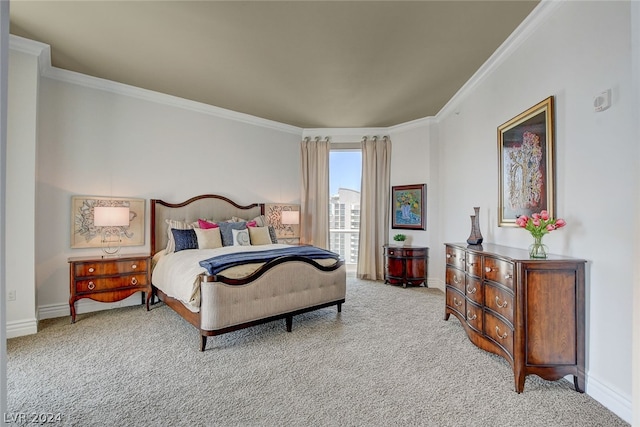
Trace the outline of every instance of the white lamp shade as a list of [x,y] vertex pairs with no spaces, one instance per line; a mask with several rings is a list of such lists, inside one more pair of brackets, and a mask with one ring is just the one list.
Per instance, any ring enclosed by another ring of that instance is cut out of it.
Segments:
[[94,207],[94,225],[99,227],[120,226],[129,226],[129,207],[101,207]]
[[282,211],[281,214],[281,224],[295,225],[299,224],[299,212],[297,211]]

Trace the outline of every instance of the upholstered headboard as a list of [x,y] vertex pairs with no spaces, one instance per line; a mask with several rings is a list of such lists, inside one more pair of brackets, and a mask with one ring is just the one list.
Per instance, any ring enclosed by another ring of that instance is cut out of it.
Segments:
[[166,219],[170,219],[188,222],[194,222],[200,219],[204,219],[216,221],[224,221],[235,217],[250,220],[264,214],[264,204],[255,203],[247,206],[242,206],[223,196],[210,194],[194,197],[181,203],[172,204],[158,199],[151,199],[151,216],[150,220],[151,228],[151,253],[153,254],[166,247],[168,239]]

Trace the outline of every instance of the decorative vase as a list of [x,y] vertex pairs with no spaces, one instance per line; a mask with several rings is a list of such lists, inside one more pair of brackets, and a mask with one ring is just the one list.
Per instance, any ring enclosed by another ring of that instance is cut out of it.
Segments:
[[542,236],[534,236],[534,243],[529,246],[529,254],[531,258],[543,258],[541,259],[547,258],[547,253],[548,249],[547,246],[542,243]]
[[471,232],[469,237],[466,242],[471,245],[480,245],[483,241],[483,237],[480,230],[479,221],[479,207],[474,207],[475,215],[470,215],[471,223]]

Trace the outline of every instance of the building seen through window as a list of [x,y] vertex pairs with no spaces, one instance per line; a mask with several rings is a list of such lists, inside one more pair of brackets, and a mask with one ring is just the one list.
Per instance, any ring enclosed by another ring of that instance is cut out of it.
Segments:
[[330,189],[331,193],[329,204],[329,249],[334,252],[339,253],[344,260],[348,270],[354,271],[357,264],[358,255],[360,217],[360,190],[361,168],[361,151],[331,151],[330,160]]

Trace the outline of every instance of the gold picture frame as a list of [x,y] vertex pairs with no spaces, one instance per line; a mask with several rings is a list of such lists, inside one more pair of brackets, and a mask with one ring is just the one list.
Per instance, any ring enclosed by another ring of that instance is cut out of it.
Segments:
[[551,217],[555,217],[554,146],[554,97],[550,96],[498,127],[499,194],[498,226],[516,227],[516,219],[523,214],[528,216],[545,209]]
[[72,196],[71,205],[71,248],[93,248],[102,246],[102,227],[98,227],[93,224],[94,208],[97,206],[121,206],[130,208],[129,226],[121,227],[121,241],[119,246],[142,246],[145,242],[145,199],[92,196]]

